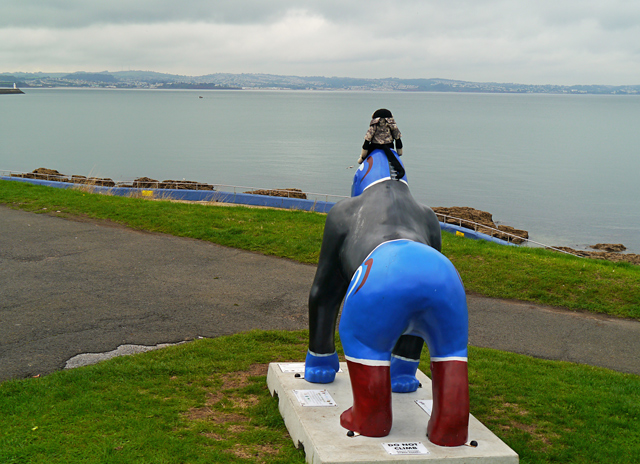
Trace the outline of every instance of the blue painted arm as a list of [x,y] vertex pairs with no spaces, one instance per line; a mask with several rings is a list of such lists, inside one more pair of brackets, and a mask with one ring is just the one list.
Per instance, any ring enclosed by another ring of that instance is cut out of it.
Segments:
[[330,383],[334,381],[336,373],[338,372],[340,368],[338,356],[336,352],[328,355],[321,355],[308,351],[305,363],[305,380],[314,383]]

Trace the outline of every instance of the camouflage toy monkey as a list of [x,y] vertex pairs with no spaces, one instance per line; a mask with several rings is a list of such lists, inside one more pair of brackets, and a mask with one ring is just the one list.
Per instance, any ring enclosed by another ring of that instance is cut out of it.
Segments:
[[401,133],[391,112],[387,109],[378,109],[373,114],[365,138],[358,164],[362,164],[372,151],[378,149],[382,149],[385,153],[389,161],[398,173],[398,178],[404,177],[404,169],[401,163],[397,161],[391,150],[395,147],[397,155],[402,157],[403,151],[403,146],[401,138]]

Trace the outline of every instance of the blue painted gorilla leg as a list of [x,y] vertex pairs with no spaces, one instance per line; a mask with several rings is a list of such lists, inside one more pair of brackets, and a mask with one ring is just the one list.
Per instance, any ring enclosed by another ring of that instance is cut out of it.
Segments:
[[420,384],[416,376],[416,374],[419,364],[419,360],[415,360],[392,355],[391,359],[390,370],[392,391],[398,393],[408,393],[416,391]]
[[424,343],[422,337],[410,335],[403,335],[398,341],[392,352],[391,363],[391,377],[392,391],[398,393],[406,393],[416,391],[420,385],[416,375]]
[[[356,428],[376,421],[366,416],[380,410],[389,411],[390,422],[390,381],[383,382],[380,369],[385,368],[388,373],[391,365],[391,352],[402,334],[420,335],[428,344],[433,359],[466,359],[467,351],[468,322],[464,289],[455,268],[443,255],[426,245],[406,240],[395,240],[381,245],[373,251],[354,275],[348,290],[340,323],[340,336],[350,369],[377,381],[363,384],[362,379],[351,379],[355,406],[344,413],[341,423],[346,427],[368,436],[379,436],[390,423],[364,432]],[[415,374],[415,360],[400,370],[401,375]],[[377,392],[375,398],[369,396],[371,391]],[[358,369],[351,369],[354,362]]]

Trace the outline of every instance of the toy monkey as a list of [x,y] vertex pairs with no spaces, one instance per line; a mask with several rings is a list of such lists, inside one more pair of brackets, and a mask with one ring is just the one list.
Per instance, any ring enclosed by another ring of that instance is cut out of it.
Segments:
[[362,149],[358,164],[362,164],[367,157],[376,149],[382,149],[386,154],[389,161],[398,174],[397,179],[404,177],[404,169],[401,163],[399,163],[391,151],[394,147],[394,142],[397,155],[402,157],[403,147],[400,131],[391,112],[387,109],[377,109],[372,116]]

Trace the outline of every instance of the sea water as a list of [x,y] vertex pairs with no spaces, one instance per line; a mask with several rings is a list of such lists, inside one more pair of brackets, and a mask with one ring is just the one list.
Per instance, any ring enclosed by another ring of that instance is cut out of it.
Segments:
[[0,170],[29,171],[42,166],[65,173],[131,180],[141,176],[263,188],[299,188],[308,192],[349,196],[352,177],[372,112],[384,106],[393,112],[403,136],[405,165],[411,189],[417,200],[430,206],[468,206],[491,212],[495,221],[529,231],[532,239],[546,244],[582,247],[600,242],[623,243],[632,251],[640,254],[640,129],[640,97],[621,96],[318,91],[204,91],[63,89],[26,89],[26,94],[0,96]]

